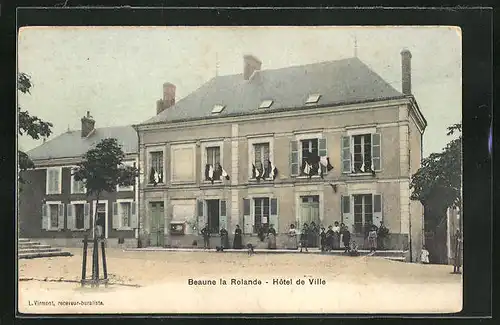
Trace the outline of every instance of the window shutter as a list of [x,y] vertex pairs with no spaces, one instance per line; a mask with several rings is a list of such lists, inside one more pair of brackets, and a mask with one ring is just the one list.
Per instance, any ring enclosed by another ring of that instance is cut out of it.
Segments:
[[153,153],[149,152],[147,154],[147,165],[145,169],[146,173],[144,173],[146,178],[145,178],[144,182],[147,184],[149,184],[153,176],[151,174],[150,176],[152,169],[152,154]]
[[244,216],[243,220],[244,224],[243,226],[243,230],[245,234],[252,234],[253,232],[253,228],[254,222],[252,214],[251,216],[250,205],[250,199],[243,199],[243,212]]
[[325,138],[320,138],[318,141],[318,153],[320,157],[326,157],[327,155],[327,139]]
[[90,229],[90,205],[89,203],[85,203],[84,206],[84,228],[86,229]]
[[346,225],[350,232],[354,232],[354,220],[353,215],[351,209],[351,203],[350,196],[347,195],[343,196],[345,195],[341,196],[341,204],[342,218],[342,222]]
[[112,225],[113,229],[117,229],[120,228],[120,216],[118,212],[118,204],[117,202],[113,202],[112,209]]
[[291,141],[290,144],[291,151],[290,154],[290,171],[292,176],[297,176],[299,173],[299,158],[298,145],[298,141]]
[[279,231],[279,225],[278,206],[278,199],[276,198],[271,198],[270,207],[270,224],[273,224],[274,228],[278,234]]
[[47,183],[47,194],[48,194],[52,193],[53,183],[53,177],[52,179],[53,170],[51,169],[47,169],[46,179]]
[[[59,181],[60,183],[60,174],[62,171],[62,169],[57,169],[55,170],[54,171],[54,191],[55,193],[59,193],[61,192],[59,186],[60,186]],[[64,209],[63,207],[62,209]],[[63,214],[64,216],[64,213]]]
[[76,221],[74,210],[74,205],[72,204],[68,204],[66,205],[67,213],[67,229],[72,230],[74,230]]
[[341,149],[342,165],[342,173],[350,173],[351,171],[351,150],[350,137],[348,136],[343,136],[341,141],[342,141]]
[[130,227],[136,229],[134,228],[138,228],[138,215],[137,206],[136,202],[132,202],[131,205],[131,214]]
[[380,195],[373,195],[373,224],[378,227],[380,227],[381,222],[383,221],[383,217],[382,212],[383,211],[382,206],[382,196]]
[[224,200],[220,200],[220,209],[219,224],[220,228],[224,227],[227,231],[228,228],[227,221],[227,210],[226,201]]
[[372,135],[372,160],[375,172],[376,171],[380,171],[381,169],[381,134],[379,133],[375,133],[373,134]]
[[42,229],[47,230],[48,230],[49,226],[49,216],[48,218],[49,213],[48,212],[48,208],[49,208],[47,204],[42,204]]
[[205,225],[204,208],[204,204],[203,200],[197,200],[197,216],[198,232],[201,233],[201,229],[203,229]]
[[64,203],[63,205],[62,203],[58,205],[58,228],[59,230],[63,230],[65,226],[64,211]]

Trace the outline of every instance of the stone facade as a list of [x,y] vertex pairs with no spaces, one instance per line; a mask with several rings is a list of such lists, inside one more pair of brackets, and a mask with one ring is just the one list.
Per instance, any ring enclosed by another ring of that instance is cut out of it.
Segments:
[[[169,231],[164,232],[164,246],[191,246],[195,239],[201,244],[202,240],[198,233],[199,229],[207,219],[207,208],[202,212],[198,212],[198,203],[213,199],[224,201],[229,234],[233,234],[237,223],[244,229],[245,221],[244,200],[250,200],[251,206],[250,213],[255,218],[255,198],[277,199],[277,211],[275,216],[268,215],[268,222],[274,222],[278,233],[277,245],[283,247],[290,224],[302,224],[301,203],[304,197],[316,197],[317,201],[319,221],[324,226],[332,225],[335,221],[344,222],[348,219],[341,209],[342,196],[350,196],[350,214],[353,210],[353,195],[381,195],[381,218],[391,233],[388,248],[407,249],[410,232],[415,257],[422,244],[422,208],[420,203],[410,200],[410,175],[420,167],[421,151],[421,137],[425,123],[412,97],[402,99],[291,111],[241,117],[223,117],[215,119],[137,126],[140,142],[139,163],[141,167],[140,198],[140,219],[141,237],[146,246],[149,242],[150,220],[149,207],[151,202],[163,202],[165,230],[170,229],[170,223],[178,217],[172,213],[180,200],[183,206],[193,205],[191,223],[195,220],[198,228],[186,235],[170,235]],[[346,173],[342,171],[342,136],[365,133],[380,133],[381,168],[374,175]],[[318,176],[308,177],[292,175],[291,156],[291,142],[311,138],[325,138],[327,155],[334,168],[322,179]],[[279,173],[276,179],[257,182],[251,179],[252,171],[252,152],[254,143],[264,142],[269,144],[269,156]],[[214,145],[220,148],[220,163],[231,179],[212,182],[204,180],[204,169],[206,162],[206,148]],[[152,151],[164,151],[164,183],[155,185],[148,184],[148,157]],[[244,234],[244,243],[251,242],[258,244],[257,234]],[[363,234],[354,235],[363,243]],[[215,236],[213,246],[220,240]]]

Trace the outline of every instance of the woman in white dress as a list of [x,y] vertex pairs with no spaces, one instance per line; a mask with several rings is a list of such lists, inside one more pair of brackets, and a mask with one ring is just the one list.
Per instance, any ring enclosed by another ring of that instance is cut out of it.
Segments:
[[293,223],[292,225],[291,223],[290,228],[288,234],[288,238],[287,249],[298,249],[297,238],[297,232]]

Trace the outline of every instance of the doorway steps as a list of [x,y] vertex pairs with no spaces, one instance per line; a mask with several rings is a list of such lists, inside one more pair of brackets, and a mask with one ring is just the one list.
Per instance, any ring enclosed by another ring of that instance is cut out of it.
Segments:
[[69,256],[74,255],[69,252],[63,251],[58,248],[54,248],[49,245],[44,244],[38,241],[36,241],[26,238],[18,238],[18,259],[27,259],[48,257]]

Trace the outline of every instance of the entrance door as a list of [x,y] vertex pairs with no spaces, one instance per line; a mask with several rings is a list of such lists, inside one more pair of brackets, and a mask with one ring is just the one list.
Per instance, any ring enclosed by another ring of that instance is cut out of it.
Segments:
[[207,205],[208,225],[209,229],[212,234],[218,234],[220,229],[219,219],[220,215],[219,206],[219,200],[206,200]]
[[163,202],[150,202],[150,222],[151,220],[150,229],[150,246],[164,246],[165,221],[164,216],[164,206]]
[[305,196],[301,198],[300,222],[299,229],[302,229],[304,223],[307,223],[309,225],[313,222],[318,226],[320,225],[319,206],[319,196]]

